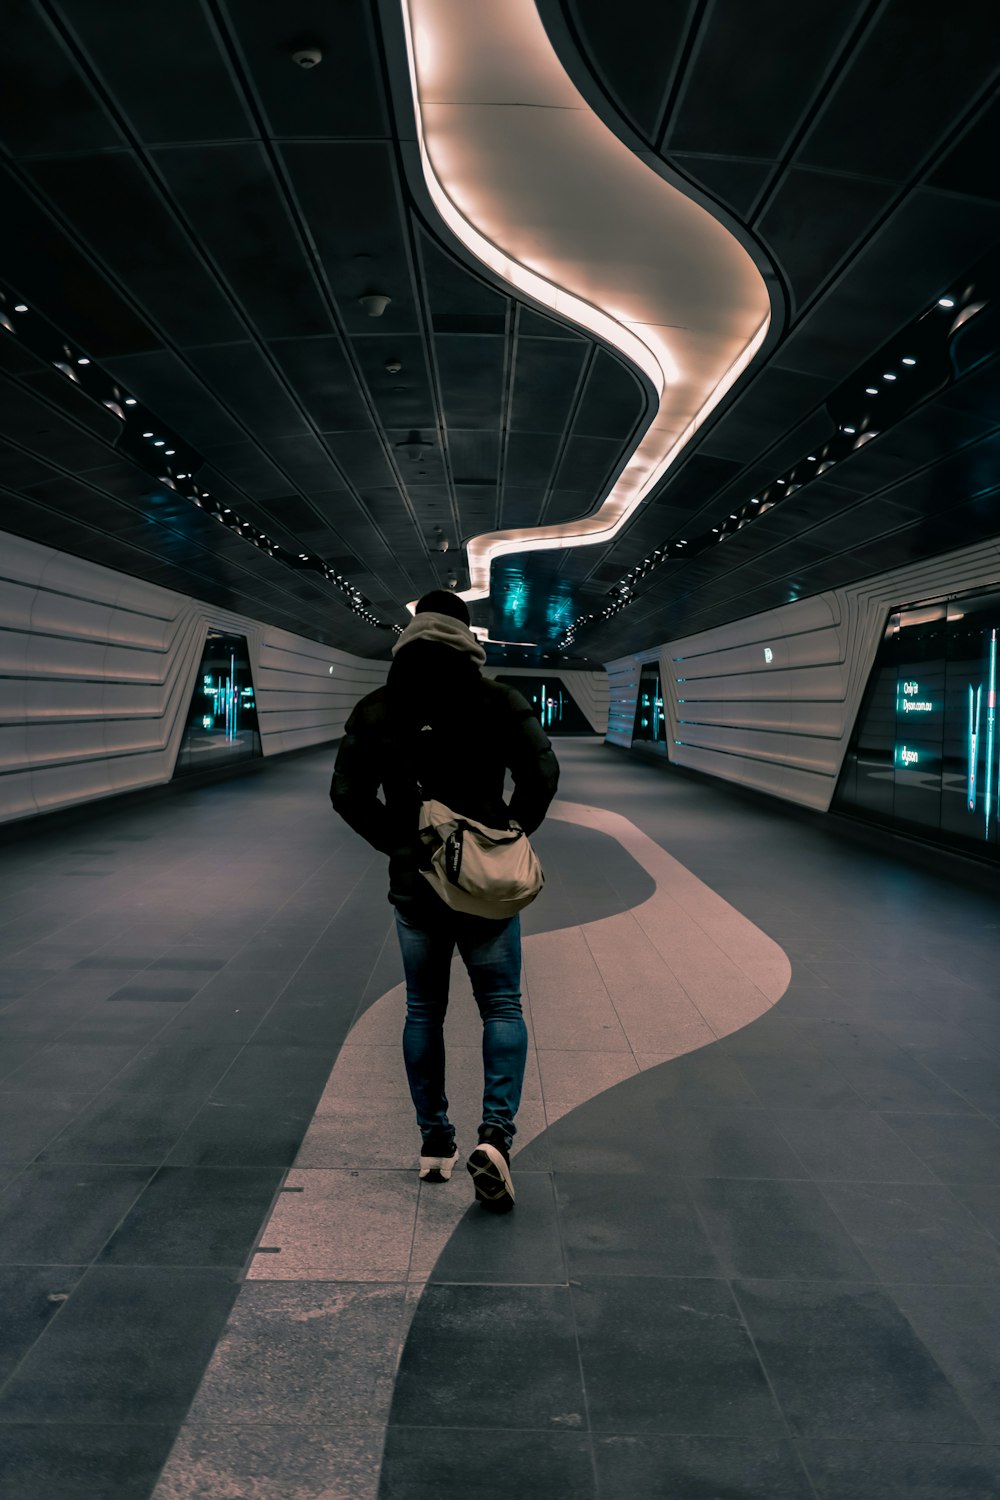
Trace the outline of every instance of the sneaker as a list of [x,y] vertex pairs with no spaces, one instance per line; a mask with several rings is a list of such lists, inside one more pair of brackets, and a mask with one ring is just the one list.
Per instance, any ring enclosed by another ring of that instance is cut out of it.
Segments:
[[450,1179],[457,1157],[457,1147],[454,1136],[449,1132],[441,1130],[432,1130],[422,1141],[419,1163],[419,1179],[430,1182],[446,1182]]
[[514,1208],[515,1194],[509,1164],[509,1151],[502,1133],[496,1126],[485,1126],[480,1128],[480,1143],[467,1160],[467,1168],[473,1179],[476,1198],[488,1211],[504,1214]]

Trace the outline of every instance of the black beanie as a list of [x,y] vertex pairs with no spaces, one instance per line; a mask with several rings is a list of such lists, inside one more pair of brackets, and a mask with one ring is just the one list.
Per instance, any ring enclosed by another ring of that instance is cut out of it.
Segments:
[[440,589],[429,592],[420,598],[415,607],[415,615],[427,612],[433,612],[449,616],[468,626],[470,622],[470,615],[467,605],[460,595]]

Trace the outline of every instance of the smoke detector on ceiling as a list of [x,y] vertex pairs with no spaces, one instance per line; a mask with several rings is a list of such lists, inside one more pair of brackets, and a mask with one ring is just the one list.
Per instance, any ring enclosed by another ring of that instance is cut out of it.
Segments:
[[313,47],[298,50],[292,53],[292,60],[296,65],[305,70],[309,70],[320,64],[323,55],[320,49]]
[[391,301],[391,297],[386,294],[375,292],[369,292],[360,296],[358,301],[370,317],[381,317],[387,307]]

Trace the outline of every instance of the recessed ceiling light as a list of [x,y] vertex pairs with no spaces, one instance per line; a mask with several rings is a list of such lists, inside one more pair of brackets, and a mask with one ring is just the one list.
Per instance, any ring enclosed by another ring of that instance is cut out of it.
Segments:
[[845,434],[854,435],[856,432],[856,428],[852,426],[844,426],[842,429]]
[[177,450],[172,449],[168,449],[164,451],[167,456],[173,456]]
[[948,297],[943,297],[938,300],[938,305],[943,308],[949,309],[955,307],[955,299]]
[[29,310],[26,304],[21,303],[14,306],[14,312],[19,313],[25,313]]
[[901,363],[907,366],[914,366],[916,363],[916,359],[912,357],[903,357]]
[[141,435],[145,438],[151,438],[154,434],[150,431],[146,431]]
[[89,358],[84,357],[80,357],[77,361],[78,365],[85,366],[90,364]]
[[157,440],[153,446],[164,447],[165,443],[165,440]]
[[883,379],[887,381],[895,381],[898,377],[893,373],[887,372],[883,375]]
[[878,388],[869,386],[865,388],[866,394],[870,395],[874,395],[878,394]]
[[124,404],[127,406],[133,406],[137,404],[136,398],[125,398]]

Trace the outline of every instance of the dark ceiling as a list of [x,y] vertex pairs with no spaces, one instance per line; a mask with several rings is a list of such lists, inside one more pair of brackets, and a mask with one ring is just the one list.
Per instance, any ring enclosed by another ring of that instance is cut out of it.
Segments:
[[[404,621],[403,602],[452,577],[467,582],[461,541],[481,531],[586,515],[603,498],[648,416],[646,389],[611,353],[500,292],[447,249],[411,199],[400,164],[383,31],[377,3],[221,0],[8,0],[0,80],[5,222],[0,261],[14,333],[0,334],[0,526],[352,651],[385,656],[393,637],[350,610],[344,591],[311,569],[321,558],[386,626]],[[915,0],[813,7],[796,0],[539,0],[564,65],[611,126],[719,204],[771,257],[787,294],[782,336],[615,544],[507,559],[493,570],[492,633],[550,648],[573,618],[601,607],[620,576],[662,542],[706,529],[834,430],[829,395],[1000,240],[996,74],[1000,43],[993,5],[956,0],[946,10]],[[599,661],[997,531],[997,365],[990,348],[906,418],[721,547],[653,571],[613,621],[581,630],[576,649]],[[193,481],[166,486],[142,431],[162,432]],[[247,526],[241,535],[183,496],[197,487]],[[306,73],[290,57],[307,43],[323,49],[323,64]],[[357,299],[374,290],[392,297],[382,318],[370,318]],[[51,339],[63,341],[77,384],[53,366]]]

